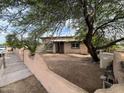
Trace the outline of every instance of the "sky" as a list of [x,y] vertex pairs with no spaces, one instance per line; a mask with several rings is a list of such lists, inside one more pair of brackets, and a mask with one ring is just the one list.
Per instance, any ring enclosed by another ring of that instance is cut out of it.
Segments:
[[[0,34],[0,44],[2,44],[6,42],[6,38],[5,40],[6,35],[12,32],[12,31],[16,31],[19,29],[15,28],[10,24],[9,23],[8,21],[3,19],[4,18],[0,18],[0,28],[2,28],[2,29],[7,26],[7,27],[6,31],[2,31],[1,29]],[[62,30],[55,33],[54,36],[74,36],[76,30],[75,29],[70,27],[69,25],[71,24],[71,20],[67,20],[66,24],[65,25],[62,29]],[[50,34],[51,33],[46,33],[42,36],[49,36]]]
[[[66,26],[64,27],[63,28],[61,32],[60,30],[57,34],[56,32],[54,36],[74,36],[75,32],[75,30],[70,28]],[[0,35],[0,44],[2,44],[6,42],[6,39],[5,38],[8,33],[12,33],[11,32],[9,32],[5,33],[4,31],[0,31],[1,32]],[[43,36],[48,36],[50,34],[47,33]],[[9,28],[10,31],[14,28],[11,27],[9,27]],[[1,25],[1,20],[0,23]]]
[[1,32],[0,35],[0,44],[1,44],[5,43],[6,39],[5,40],[6,34],[6,33]]
[[[12,28],[9,24],[8,29],[8,33],[7,34],[5,30],[0,30],[0,44],[2,44],[6,42],[5,36],[6,38],[6,36],[9,32],[9,30],[12,30]],[[0,19],[0,28],[2,28],[2,29],[6,26],[8,25],[8,22],[4,20]]]
[[[15,30],[17,31],[18,29],[15,28],[10,24],[9,23],[6,19],[8,18],[5,16],[3,16],[3,19],[0,14],[0,28],[2,28],[8,26],[7,31],[6,31],[0,31],[0,44],[7,42],[6,41],[5,37],[6,37],[7,34],[10,33]],[[62,30],[55,33],[54,36],[73,36],[74,35],[76,30],[69,27],[70,23],[71,25],[71,20],[67,20],[66,24],[65,25]],[[2,14],[9,14],[7,15],[11,14],[9,13],[10,12],[13,13],[19,12],[18,11],[18,9],[16,8],[11,8],[13,9],[8,8],[9,12],[5,12],[5,13]],[[47,36],[51,34],[47,33],[43,36]],[[27,7],[27,10],[23,11],[24,13],[29,10]],[[8,32],[6,33],[4,32]]]
[[[53,36],[74,36],[75,34],[75,30],[65,26],[64,28],[63,26],[63,29],[61,31],[55,32]],[[43,36],[43,37],[50,36],[52,34],[50,33],[45,33]]]
[[5,36],[0,36],[0,44],[1,44],[5,43],[6,39],[5,40]]

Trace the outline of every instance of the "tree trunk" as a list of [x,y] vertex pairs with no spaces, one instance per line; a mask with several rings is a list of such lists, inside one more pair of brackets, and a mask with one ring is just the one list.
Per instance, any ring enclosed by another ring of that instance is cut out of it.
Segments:
[[89,13],[89,9],[90,8],[86,7],[90,5],[87,3],[90,3],[86,1],[88,0],[80,0],[81,5],[82,3],[83,8],[83,12],[85,20],[87,26],[87,30],[88,30],[87,34],[84,40],[84,43],[88,49],[89,52],[93,59],[93,61],[98,62],[99,62],[99,59],[97,55],[96,50],[93,45],[92,42],[93,33],[94,27],[94,23],[95,19],[94,21],[95,16],[95,12],[93,7],[91,6],[93,9],[93,11],[91,8],[91,11],[93,12]]
[[91,42],[87,42],[89,41],[85,39],[84,42],[84,43],[88,49],[88,51],[92,57],[93,61],[95,62],[99,62],[100,61],[97,55],[96,50],[93,46]]

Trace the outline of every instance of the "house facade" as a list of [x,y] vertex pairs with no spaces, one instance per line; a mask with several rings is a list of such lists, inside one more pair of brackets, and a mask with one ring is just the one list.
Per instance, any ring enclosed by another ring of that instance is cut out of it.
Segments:
[[73,37],[69,36],[71,37],[66,37],[68,36],[64,37],[43,37],[41,38],[46,52],[55,53],[66,53],[64,54],[71,53],[84,54],[88,54],[87,47],[83,44],[84,43],[78,40]]

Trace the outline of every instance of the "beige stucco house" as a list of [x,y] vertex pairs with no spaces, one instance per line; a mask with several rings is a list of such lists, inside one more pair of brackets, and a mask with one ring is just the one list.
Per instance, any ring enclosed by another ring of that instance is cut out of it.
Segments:
[[57,53],[66,53],[64,54],[69,53],[73,53],[84,54],[88,54],[87,48],[86,47],[83,43],[83,42],[80,41],[71,36],[62,36],[64,37],[60,36],[62,37],[43,37],[41,38],[46,52]]

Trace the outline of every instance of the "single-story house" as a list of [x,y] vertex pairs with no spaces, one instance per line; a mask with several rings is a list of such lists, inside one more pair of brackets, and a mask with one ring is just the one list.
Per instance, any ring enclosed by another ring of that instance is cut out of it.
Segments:
[[42,39],[43,46],[44,44],[45,49],[47,52],[56,53],[66,53],[64,54],[69,53],[73,53],[84,54],[88,54],[87,48],[84,43],[78,40],[79,39],[75,39],[75,37],[71,36],[62,36],[64,37],[61,36],[59,37],[44,37],[40,38]]

